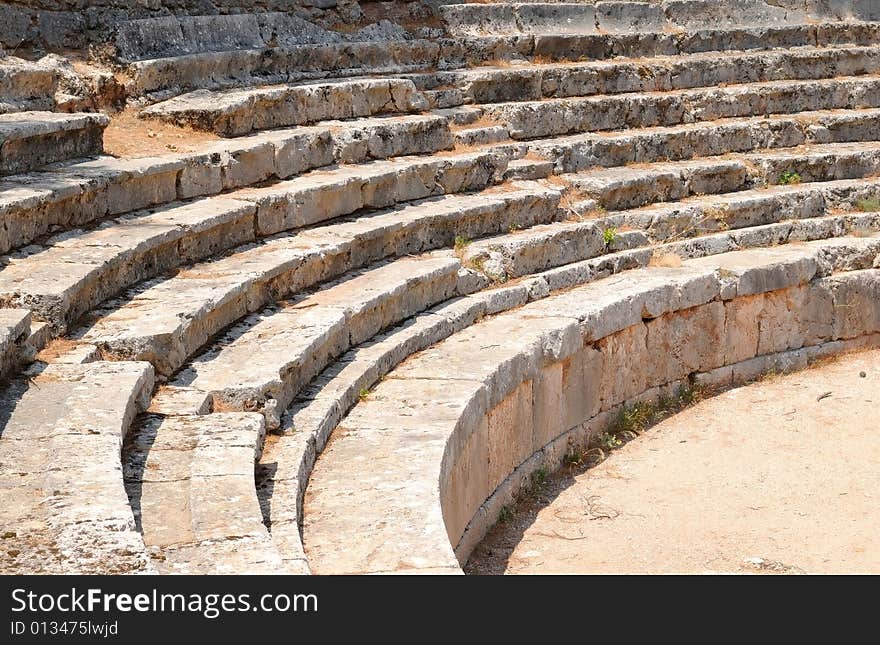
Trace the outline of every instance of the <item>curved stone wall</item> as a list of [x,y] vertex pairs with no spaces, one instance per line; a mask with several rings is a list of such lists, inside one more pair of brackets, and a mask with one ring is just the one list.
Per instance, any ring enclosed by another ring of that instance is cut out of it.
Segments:
[[[804,368],[813,359],[851,349],[880,344],[878,309],[880,301],[880,272],[873,270],[820,279],[783,289],[725,300],[716,300],[649,319],[595,341],[585,340],[584,346],[565,359],[536,367],[534,376],[516,386],[487,414],[456,459],[459,437],[451,437],[440,481],[441,499],[447,531],[462,564],[495,521],[499,513],[530,481],[530,474],[540,467],[558,468],[574,447],[583,447],[613,424],[622,407],[640,401],[654,401],[693,383],[719,388],[754,380],[769,371],[790,371]],[[488,490],[493,491],[477,506],[475,493],[462,499],[458,494],[468,486],[462,481],[473,468],[488,473]],[[479,453],[485,439],[487,452]]]
[[[539,467],[560,465],[566,454],[609,426],[622,405],[655,398],[686,383],[725,385],[754,378],[770,367],[801,368],[811,358],[880,342],[880,272],[876,268],[880,244],[876,239],[844,238],[829,242],[735,252],[686,262],[682,267],[637,270],[571,290],[476,324],[410,359],[393,371],[341,424],[324,454],[346,466],[350,484],[318,466],[312,476],[305,506],[304,545],[314,573],[373,573],[411,570],[456,573],[480,539]],[[347,530],[357,531],[360,543],[353,547],[347,533],[335,531],[340,503],[358,512],[345,518]],[[332,478],[333,490],[324,496],[324,483]]]

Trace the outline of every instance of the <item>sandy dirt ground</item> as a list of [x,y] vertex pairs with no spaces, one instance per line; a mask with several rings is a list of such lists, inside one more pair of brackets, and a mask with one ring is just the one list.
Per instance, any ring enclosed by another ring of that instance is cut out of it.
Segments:
[[153,156],[175,153],[195,152],[205,147],[207,143],[219,140],[218,136],[214,134],[162,123],[160,121],[139,119],[133,109],[111,115],[111,121],[104,133],[104,149],[106,154],[122,158],[131,158]]
[[476,574],[707,573],[880,573],[880,350],[841,357],[793,375],[773,377],[707,399],[659,423],[590,469],[564,470],[549,480],[540,496],[520,501],[509,521],[498,523],[472,556],[465,571]]

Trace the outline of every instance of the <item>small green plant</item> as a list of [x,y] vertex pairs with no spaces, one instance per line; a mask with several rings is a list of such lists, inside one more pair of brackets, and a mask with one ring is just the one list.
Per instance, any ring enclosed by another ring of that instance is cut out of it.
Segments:
[[622,446],[625,442],[631,440],[644,433],[648,428],[664,419],[671,414],[682,410],[700,401],[707,394],[704,389],[688,384],[680,386],[674,393],[668,393],[661,396],[654,403],[639,402],[621,407],[614,420],[607,430],[598,437],[598,442],[601,448],[610,451]]
[[500,509],[498,521],[500,523],[507,523],[511,521],[514,516],[514,512],[510,506],[505,505]]
[[529,497],[535,497],[543,493],[546,489],[550,473],[546,466],[542,466],[533,472],[530,477],[530,481],[526,492]]
[[598,438],[598,443],[604,450],[611,451],[623,445],[623,441],[613,433],[607,431],[600,434]]
[[471,243],[471,239],[461,236],[456,236],[454,242],[454,250],[458,253],[463,252]]
[[794,185],[802,183],[802,179],[800,175],[795,171],[788,170],[782,173],[778,181],[779,185]]
[[359,401],[364,401],[369,397],[370,393],[369,389],[361,388],[359,392],[358,397]]
[[573,451],[566,454],[563,459],[563,465],[570,467],[575,467],[580,465],[583,461],[583,454],[577,451]]
[[859,211],[864,212],[876,212],[880,211],[880,198],[874,197],[860,200],[857,202],[856,207]]
[[610,246],[615,240],[617,236],[617,228],[609,227],[603,230],[603,239],[606,246]]

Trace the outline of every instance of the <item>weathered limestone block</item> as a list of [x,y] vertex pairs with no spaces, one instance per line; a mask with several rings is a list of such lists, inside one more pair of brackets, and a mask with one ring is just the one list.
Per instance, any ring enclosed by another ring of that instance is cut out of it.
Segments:
[[533,439],[532,410],[532,380],[527,380],[519,385],[488,413],[488,466],[489,488],[493,490],[521,463],[532,453]]
[[4,492],[4,502],[0,507],[0,526],[4,526],[0,547],[0,571],[7,573],[137,573],[151,570],[124,489],[119,457],[122,440],[136,414],[145,407],[153,388],[153,370],[147,363],[95,362],[83,365],[55,364],[29,373],[27,378],[11,381],[2,393],[2,404],[7,418],[0,441],[0,485]]
[[764,306],[764,293],[755,295],[739,297],[725,302],[725,324],[723,348],[725,352],[723,364],[728,365],[745,360],[758,354],[758,340],[760,329],[755,323],[759,319]]
[[603,356],[603,365],[601,389],[602,412],[616,405],[633,397],[645,390],[648,386],[646,370],[631,369],[633,365],[642,363],[647,355],[646,345],[647,337],[647,329],[644,324],[638,323],[613,334],[604,337],[596,343],[596,347]]
[[273,549],[262,520],[253,480],[254,460],[260,456],[265,428],[260,415],[244,413],[219,413],[194,416],[145,417],[127,441],[124,452],[126,485],[154,566],[161,573],[280,573],[280,558]]
[[29,358],[23,355],[26,351],[26,344],[31,333],[31,312],[26,309],[5,309],[0,309],[0,377],[4,377],[11,373],[23,360]]
[[822,279],[816,288],[830,292],[833,310],[833,338],[838,339],[848,339],[877,332],[880,327],[880,281],[875,270],[863,270]]
[[711,370],[724,364],[724,338],[725,308],[719,300],[700,306],[667,314],[646,323],[647,331],[644,371],[646,372],[645,385],[651,387],[673,382],[687,377],[693,373]]
[[0,114],[0,175],[28,172],[49,164],[74,158],[98,155],[103,152],[103,131],[110,119],[102,114],[62,114],[50,112],[17,112],[9,114]]
[[566,430],[566,421],[560,412],[563,408],[564,399],[563,386],[563,363],[554,363],[541,369],[533,380],[532,385],[533,398],[531,407],[533,414],[532,421],[533,435],[532,452],[539,450]]
[[385,113],[403,113],[421,110],[428,106],[411,81],[403,79],[378,79],[356,79],[215,92],[208,90],[200,90],[151,106],[140,113],[141,118],[150,118],[210,131],[225,136],[238,136],[257,130],[304,124],[333,119],[361,117]]
[[[562,373],[561,378],[562,402],[561,413],[554,413],[562,418],[563,430],[568,430],[579,425],[599,412],[602,406],[602,386],[606,362],[606,355],[596,348],[584,347],[561,363]],[[541,445],[546,445],[556,434]]]
[[473,430],[462,448],[461,454],[451,467],[445,466],[440,480],[441,500],[444,518],[450,543],[457,541],[483,502],[493,492],[485,465],[490,462],[489,437],[489,422],[485,420]]

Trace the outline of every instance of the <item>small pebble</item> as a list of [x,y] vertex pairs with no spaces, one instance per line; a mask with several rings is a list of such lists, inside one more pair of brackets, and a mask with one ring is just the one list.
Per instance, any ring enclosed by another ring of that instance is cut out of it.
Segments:
[[862,378],[866,378],[866,372],[862,371],[859,374],[860,377]]

